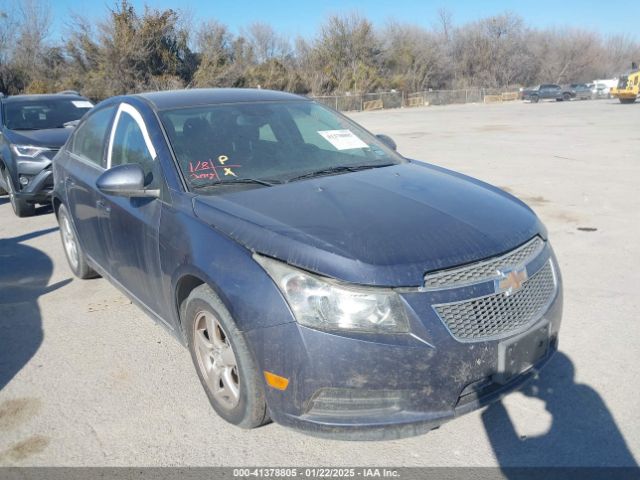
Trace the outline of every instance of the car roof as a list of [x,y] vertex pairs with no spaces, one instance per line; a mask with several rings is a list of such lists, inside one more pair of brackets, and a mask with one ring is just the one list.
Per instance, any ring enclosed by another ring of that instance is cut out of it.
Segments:
[[275,101],[297,101],[304,100],[311,101],[307,98],[302,96],[284,92],[260,89],[238,88],[211,88],[207,89],[195,89],[173,90],[155,92],[141,93],[134,96],[143,98],[153,105],[152,106],[158,110],[171,109],[204,105],[252,102]]
[[19,103],[23,102],[57,100],[64,98],[66,99],[87,100],[86,98],[80,95],[70,94],[34,94],[14,95],[1,98],[2,102],[6,104],[11,103]]

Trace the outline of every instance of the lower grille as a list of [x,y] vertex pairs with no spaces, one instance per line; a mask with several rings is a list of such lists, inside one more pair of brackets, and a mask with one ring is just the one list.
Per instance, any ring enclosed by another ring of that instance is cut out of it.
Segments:
[[527,280],[519,291],[508,296],[503,293],[456,303],[434,305],[434,308],[453,336],[460,341],[476,341],[505,336],[523,328],[540,318],[553,299],[556,289],[556,280],[550,260],[541,269]]

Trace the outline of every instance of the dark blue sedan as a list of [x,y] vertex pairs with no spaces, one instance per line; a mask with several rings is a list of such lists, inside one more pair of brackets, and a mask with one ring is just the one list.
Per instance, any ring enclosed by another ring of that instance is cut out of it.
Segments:
[[401,157],[389,136],[375,136],[338,113],[302,96],[262,90],[221,89],[160,92],[111,98],[99,104],[82,121],[54,161],[54,204],[69,265],[78,277],[104,276],[188,347],[201,382],[214,409],[227,421],[245,428],[257,427],[270,419],[314,434],[351,439],[394,438],[420,433],[496,399],[528,381],[557,349],[562,303],[560,272],[543,226],[529,207],[501,190],[455,172]]

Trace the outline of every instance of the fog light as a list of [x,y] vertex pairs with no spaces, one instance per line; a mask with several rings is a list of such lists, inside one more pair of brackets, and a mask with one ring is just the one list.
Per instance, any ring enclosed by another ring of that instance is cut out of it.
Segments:
[[322,388],[314,394],[309,404],[308,413],[314,415],[337,416],[357,416],[361,417],[368,416],[374,417],[396,413],[407,408],[411,392],[403,390],[369,390],[345,388]]
[[29,181],[30,180],[26,177],[21,175],[20,177],[19,175],[19,181],[22,186],[24,186],[28,185]]

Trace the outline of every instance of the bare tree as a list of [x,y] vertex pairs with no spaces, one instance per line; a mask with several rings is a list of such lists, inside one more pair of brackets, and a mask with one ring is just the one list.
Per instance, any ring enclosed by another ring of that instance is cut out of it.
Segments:
[[319,36],[314,43],[310,53],[312,62],[317,68],[322,70],[327,79],[327,85],[337,92],[364,92],[374,90],[378,85],[378,64],[380,49],[371,22],[355,13],[342,16],[331,16],[321,27]]
[[203,87],[223,86],[227,80],[225,74],[228,70],[232,61],[232,55],[231,44],[234,39],[226,26],[214,20],[210,20],[202,24],[196,34],[196,48],[200,56],[200,62],[197,70],[194,76],[194,86]]
[[15,60],[18,66],[25,70],[31,69],[39,63],[39,56],[44,49],[46,40],[50,33],[51,21],[51,11],[48,2],[43,2],[36,0],[23,0],[18,7],[20,18],[16,45],[14,53]]
[[527,31],[521,18],[511,13],[507,13],[486,18],[464,26],[456,30],[454,41],[453,55],[458,77],[463,79],[466,84],[478,86],[493,87],[502,87],[519,83],[525,83],[533,77],[535,69],[535,63],[527,41]]
[[444,7],[440,7],[437,11],[437,24],[436,28],[441,35],[445,43],[449,43],[451,35],[453,31],[453,15],[450,10]]
[[290,42],[283,36],[277,33],[270,25],[261,22],[257,22],[250,25],[246,30],[243,35],[247,40],[253,51],[255,57],[255,61],[259,64],[265,63],[274,58],[283,59],[291,54],[291,49]]
[[602,50],[596,66],[596,77],[603,78],[614,75],[618,75],[628,70],[633,62],[640,63],[640,45],[629,35],[619,34],[621,35],[611,35],[604,40]]
[[445,46],[436,34],[418,26],[390,22],[380,33],[381,55],[385,82],[389,87],[411,92],[423,90],[432,87],[437,88],[445,83],[448,69],[445,65]]
[[562,30],[552,29],[535,32],[532,36],[532,49],[538,65],[538,78],[542,81],[550,81],[558,83],[581,82],[588,81],[598,76],[598,70],[595,65],[601,57],[603,49],[600,37],[595,33],[583,30],[566,28]]

